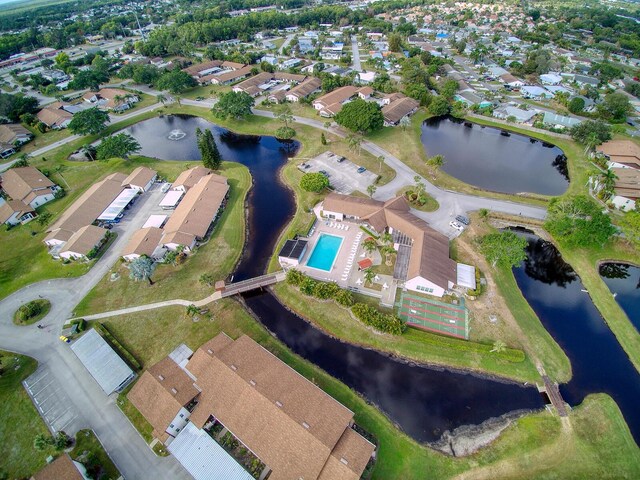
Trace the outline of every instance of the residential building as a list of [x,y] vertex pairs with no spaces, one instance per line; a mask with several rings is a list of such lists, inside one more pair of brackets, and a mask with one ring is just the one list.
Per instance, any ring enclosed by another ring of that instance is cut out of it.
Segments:
[[58,257],[70,260],[87,260],[90,256],[90,252],[95,251],[100,248],[106,239],[107,230],[103,228],[92,225],[87,225],[79,229],[75,232],[58,252]]
[[631,168],[640,169],[640,145],[630,140],[611,140],[597,147],[596,150],[607,158],[610,167],[617,168]]
[[543,123],[547,125],[557,128],[570,128],[576,125],[581,123],[581,119],[561,115],[554,113],[549,112],[545,112],[543,119]]
[[324,216],[341,221],[345,220],[368,224],[378,233],[388,232],[394,235],[394,243],[398,244],[399,256],[408,256],[407,268],[400,279],[407,289],[441,297],[457,284],[457,265],[449,256],[449,242],[447,237],[434,230],[425,222],[412,214],[404,197],[397,197],[386,202],[377,201],[370,199],[331,193],[324,200],[322,208]]
[[[201,346],[191,357],[182,370],[169,357],[153,366],[131,390],[128,397],[154,427],[154,435],[168,440],[168,448],[195,478],[214,478],[223,467],[229,468],[230,456],[222,454],[211,455],[217,444],[210,441],[200,454],[196,451],[184,452],[185,439],[199,435],[202,439],[211,438],[207,432],[214,424],[220,424],[266,466],[263,472],[272,480],[290,479],[323,480],[335,479],[354,480],[360,479],[376,447],[353,429],[353,413],[247,336],[242,336],[234,341],[223,332]],[[189,416],[185,427],[172,438],[174,431],[168,431],[167,423],[173,424],[180,412]]]
[[587,85],[595,87],[599,87],[598,86],[600,82],[597,78],[585,75],[581,75],[577,74],[574,77],[574,82],[579,85]]
[[14,225],[27,223],[37,216],[35,210],[23,202],[18,200],[8,200],[0,204],[0,223],[14,226]]
[[558,74],[550,73],[546,73],[548,74],[543,74],[539,77],[541,82],[546,85],[558,85],[562,82],[563,78]]
[[294,240],[287,240],[281,249],[278,256],[279,264],[284,268],[288,268],[298,266],[307,249],[307,240],[298,239]]
[[343,105],[356,95],[360,96],[362,98],[368,98],[373,91],[370,87],[343,86],[314,100],[312,104],[322,117],[332,117],[340,111]]
[[146,256],[156,260],[161,260],[166,255],[166,249],[160,245],[163,235],[163,229],[155,227],[142,228],[133,234],[122,252],[122,256],[125,261],[132,261],[142,256]]
[[209,76],[201,78],[203,79],[201,80],[208,79],[211,84],[218,85],[225,85],[233,83],[241,80],[245,78],[250,75],[253,67],[249,66],[245,66],[239,69],[227,71],[218,75],[214,75],[209,78]]
[[204,176],[192,187],[186,193],[184,197],[168,220],[164,228],[166,234],[162,241],[163,245],[171,250],[176,249],[175,245],[182,245],[189,251],[193,249],[195,242],[203,239],[207,234],[225,205],[229,190],[229,186],[225,177],[211,173]]
[[497,109],[493,111],[493,116],[497,118],[507,120],[513,117],[517,123],[525,123],[530,122],[532,118],[536,115],[536,112],[532,110],[524,110],[516,107],[510,106],[504,106]]
[[614,196],[612,202],[616,208],[627,211],[635,209],[638,199],[640,199],[640,170],[633,168],[615,168],[611,170],[616,174],[616,178],[614,188]]
[[270,88],[270,82],[274,79],[273,74],[266,72],[262,72],[239,83],[233,87],[233,91],[238,93],[243,92],[253,97],[255,97],[259,95]]
[[516,77],[509,73],[505,73],[499,76],[499,77],[503,84],[509,87],[514,88],[518,88],[523,86],[524,82]]
[[86,92],[83,96],[84,101],[99,109],[118,112],[124,111],[129,109],[140,100],[138,96],[125,90],[114,88],[104,88],[96,92]]
[[136,189],[142,193],[148,191],[157,179],[157,172],[147,167],[140,166],[133,170],[122,183],[124,187]]
[[55,192],[60,188],[34,167],[27,166],[10,169],[5,172],[1,175],[1,184],[4,191],[11,199],[23,202],[34,209],[51,201],[55,198]]
[[83,464],[79,462],[72,460],[68,453],[64,453],[49,463],[38,472],[31,476],[31,480],[89,480],[90,478]]
[[520,88],[520,92],[523,98],[537,100],[542,100],[552,98],[553,94],[544,88],[537,86],[527,85]]
[[420,106],[419,102],[412,98],[402,95],[402,97],[396,99],[381,108],[384,119],[384,126],[394,126],[399,124],[402,119],[415,113]]
[[297,85],[290,90],[285,95],[286,100],[293,102],[299,102],[301,99],[306,98],[310,95],[320,90],[322,84],[321,80],[315,77],[310,77],[301,83]]
[[187,190],[196,185],[201,178],[212,173],[212,170],[202,166],[197,166],[190,169],[181,172],[173,183],[171,189],[174,190],[178,190],[186,192]]
[[20,124],[0,124],[0,144],[7,144],[13,146],[17,146],[25,143],[31,140],[33,134]]
[[59,130],[57,129],[67,128],[72,119],[73,114],[65,110],[64,108],[67,104],[60,102],[55,102],[41,109],[37,114],[37,118],[50,129]]

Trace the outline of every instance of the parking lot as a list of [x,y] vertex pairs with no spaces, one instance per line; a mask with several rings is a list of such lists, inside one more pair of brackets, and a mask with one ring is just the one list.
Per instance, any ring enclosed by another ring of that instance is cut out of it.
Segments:
[[367,193],[367,187],[377,181],[378,175],[367,170],[357,173],[360,166],[343,157],[328,151],[310,160],[308,160],[298,167],[302,171],[306,173],[313,173],[323,171],[327,173],[331,185],[337,193],[345,194],[349,194],[355,191],[359,191],[363,193]]
[[47,366],[40,366],[35,373],[26,379],[23,384],[37,409],[39,413],[43,418],[52,432],[64,431],[72,436],[78,429],[78,425],[75,425],[77,416],[73,409],[73,404],[68,397],[63,386],[56,382],[54,378],[49,372]]

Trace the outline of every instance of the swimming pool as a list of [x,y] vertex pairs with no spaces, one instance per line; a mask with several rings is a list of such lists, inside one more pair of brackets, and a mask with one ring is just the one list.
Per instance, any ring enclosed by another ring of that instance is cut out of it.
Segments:
[[323,233],[319,237],[316,245],[310,257],[307,262],[308,267],[314,268],[326,271],[330,271],[333,265],[343,240],[343,238],[338,236]]

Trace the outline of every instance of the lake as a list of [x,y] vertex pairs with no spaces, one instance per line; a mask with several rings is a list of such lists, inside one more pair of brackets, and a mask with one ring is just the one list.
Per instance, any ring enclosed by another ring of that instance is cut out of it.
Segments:
[[622,263],[609,262],[600,265],[599,271],[602,278],[609,288],[619,304],[637,330],[640,331],[640,267],[635,266]]
[[441,169],[448,174],[464,182],[485,190],[513,194],[527,192],[537,194],[555,196],[563,193],[567,190],[569,182],[566,158],[560,148],[526,136],[449,117],[435,117],[424,121],[421,130],[421,141],[428,157],[439,154],[444,156],[445,162]]

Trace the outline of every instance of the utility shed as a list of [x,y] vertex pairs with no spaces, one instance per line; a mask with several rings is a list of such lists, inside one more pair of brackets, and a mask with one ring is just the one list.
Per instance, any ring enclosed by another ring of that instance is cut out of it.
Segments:
[[71,348],[82,363],[107,395],[109,395],[115,391],[120,391],[126,387],[135,377],[135,373],[109,345],[96,330],[91,329],[79,339],[72,343]]
[[216,442],[203,430],[199,429],[190,422],[186,426],[168,446],[169,451],[196,480],[224,479],[229,480],[256,480],[239,464]]

